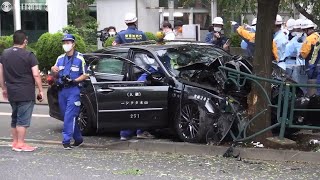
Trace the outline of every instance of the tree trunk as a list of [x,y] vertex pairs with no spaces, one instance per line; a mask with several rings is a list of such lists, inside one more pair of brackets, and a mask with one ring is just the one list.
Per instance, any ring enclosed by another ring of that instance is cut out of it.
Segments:
[[[258,0],[258,18],[256,35],[255,40],[255,52],[253,64],[254,70],[254,74],[261,77],[270,78],[272,70],[272,47],[273,35],[275,19],[277,13],[280,0]],[[270,109],[267,104],[266,98],[259,87],[253,83],[253,87],[248,100],[249,108],[248,113],[250,117],[252,117],[263,110],[267,109],[257,120],[253,122],[249,129],[250,132],[253,133],[257,132],[271,125],[271,113]],[[270,97],[271,91],[271,84],[261,81],[259,81]],[[266,137],[272,136],[270,131],[255,138],[260,141],[264,141]]]

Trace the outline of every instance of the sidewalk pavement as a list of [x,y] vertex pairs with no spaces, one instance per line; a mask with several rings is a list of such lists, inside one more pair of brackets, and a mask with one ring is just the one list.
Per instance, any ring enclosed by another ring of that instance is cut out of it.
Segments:
[[[174,142],[167,140],[137,140],[133,139],[128,141],[108,141],[104,144],[95,144],[85,143],[81,146],[84,148],[89,148],[105,150],[128,150],[154,152],[172,154],[202,155],[217,156],[222,156],[226,152],[229,147],[227,146],[219,146],[198,144],[179,142]],[[236,147],[235,152],[241,154],[234,160],[240,161],[243,159],[250,159],[257,160],[274,161],[305,162],[309,163],[320,164],[320,156],[319,152],[309,152],[293,150],[282,150],[262,148],[250,148]],[[61,145],[61,141],[39,140],[34,140],[30,139],[25,141],[29,143],[38,144],[42,144]],[[12,140],[9,138],[0,138],[0,144],[7,144]]]
[[[36,104],[48,105],[46,104],[48,104],[47,97],[47,92],[48,86],[43,86],[44,96],[45,96],[43,101],[41,102],[40,102],[36,100],[35,99]],[[0,87],[0,103],[8,103],[8,102],[6,99],[5,101],[2,95],[2,90]],[[35,93],[37,94],[38,90],[37,86],[36,89]]]

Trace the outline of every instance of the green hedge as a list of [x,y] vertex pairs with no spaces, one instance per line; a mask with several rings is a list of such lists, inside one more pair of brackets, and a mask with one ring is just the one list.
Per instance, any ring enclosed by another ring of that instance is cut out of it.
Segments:
[[105,41],[104,46],[105,47],[112,46],[113,41],[114,43],[115,37],[110,37]]
[[[50,70],[51,66],[53,66],[58,56],[59,56],[64,53],[62,46],[62,42],[61,41],[63,37],[63,33],[54,33],[56,34],[44,33],[39,39],[36,46],[37,56],[39,62],[40,70],[42,70],[46,73],[46,70]],[[84,53],[86,49],[86,47],[85,42],[84,42],[82,37],[78,35],[74,35],[76,39],[76,47],[77,51]]]
[[158,39],[154,33],[150,32],[145,32],[145,34],[147,38],[147,40],[153,40],[157,41]]

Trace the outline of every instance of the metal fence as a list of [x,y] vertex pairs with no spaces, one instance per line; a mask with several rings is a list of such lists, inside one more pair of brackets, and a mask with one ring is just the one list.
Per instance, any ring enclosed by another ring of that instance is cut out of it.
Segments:
[[[226,74],[226,79],[234,83],[239,89],[243,87],[247,82],[254,83],[261,91],[262,95],[267,103],[267,108],[263,109],[255,114],[251,119],[245,119],[241,116],[239,116],[235,109],[234,112],[239,123],[236,131],[231,129],[229,132],[233,140],[237,142],[242,141],[246,141],[251,139],[275,128],[280,128],[279,139],[284,139],[285,131],[291,128],[294,129],[316,129],[320,130],[320,126],[304,125],[299,125],[294,123],[294,113],[301,112],[320,112],[320,109],[296,108],[297,89],[300,88],[320,88],[320,85],[314,84],[297,84],[289,83],[282,81],[265,78],[246,73],[227,67],[222,66],[218,69]],[[270,108],[275,108],[274,112],[276,112],[276,122],[265,128],[248,136],[247,133],[248,127],[256,120],[266,112]],[[273,103],[271,98],[267,91],[263,88],[262,83],[269,83],[273,86],[278,86],[279,94]]]

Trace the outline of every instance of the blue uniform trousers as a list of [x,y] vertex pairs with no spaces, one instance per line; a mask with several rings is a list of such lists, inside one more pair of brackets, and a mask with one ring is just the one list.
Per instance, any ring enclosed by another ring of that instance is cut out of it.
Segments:
[[[127,138],[133,136],[134,132],[133,130],[122,130],[121,132],[120,130],[120,135],[121,137],[125,137]],[[143,73],[138,79],[138,81],[146,81],[147,75],[148,75],[147,73]],[[142,134],[143,132],[143,130],[139,129],[136,131],[137,136],[138,134]]]
[[77,142],[82,142],[83,140],[77,121],[78,116],[80,111],[80,88],[76,86],[72,86],[74,87],[64,88],[60,91],[58,95],[60,111],[62,118],[63,116],[64,123],[62,135],[63,135],[63,139],[62,143],[65,144],[70,144],[71,139],[73,136],[73,139]]
[[[120,131],[120,136],[123,137],[129,137],[133,136],[134,131],[132,130],[124,130]],[[138,79],[137,81],[146,81],[147,79],[148,73],[143,73]],[[156,72],[158,71],[151,67],[148,69],[151,73]],[[136,132],[137,136],[138,134],[142,134],[143,132],[143,130],[139,129]]]

